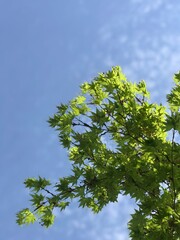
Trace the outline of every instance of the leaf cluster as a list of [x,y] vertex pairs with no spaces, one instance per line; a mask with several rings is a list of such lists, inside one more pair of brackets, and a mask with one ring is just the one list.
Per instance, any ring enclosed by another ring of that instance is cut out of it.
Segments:
[[174,75],[175,86],[167,97],[168,109],[160,104],[149,102],[150,95],[146,88],[145,82],[133,83],[127,80],[120,67],[114,67],[106,73],[100,73],[91,83],[85,82],[80,86],[81,92],[79,96],[73,99],[67,104],[62,104],[57,107],[57,113],[49,119],[49,124],[58,131],[60,144],[68,150],[69,158],[72,164],[72,175],[60,179],[53,185],[47,180],[43,178],[30,178],[25,181],[25,186],[31,190],[32,211],[26,208],[17,214],[17,224],[32,224],[36,219],[43,225],[47,227],[54,222],[53,208],[64,210],[74,198],[78,198],[79,206],[91,208],[96,213],[110,202],[116,202],[119,194],[129,195],[136,200],[138,206],[129,223],[130,235],[132,239],[179,239],[180,233],[180,184],[179,180],[180,172],[180,146],[177,140],[180,129],[180,73]]

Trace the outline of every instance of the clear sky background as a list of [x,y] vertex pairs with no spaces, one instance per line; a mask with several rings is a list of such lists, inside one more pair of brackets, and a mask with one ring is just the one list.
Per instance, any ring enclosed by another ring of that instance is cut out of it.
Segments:
[[153,101],[164,103],[166,94],[172,86],[172,75],[180,69],[180,0],[129,0],[125,1],[117,0],[52,0],[0,0],[0,136],[0,239],[13,240],[68,240],[72,239],[77,240],[128,240],[126,225],[133,210],[134,204],[132,200],[119,196],[119,202],[108,206],[98,215],[93,215],[89,209],[79,209],[75,201],[66,212],[57,213],[57,217],[53,227],[46,229],[37,224],[27,227],[18,227],[15,222],[15,213],[28,205],[28,192],[23,185],[24,178],[31,177],[44,176],[55,181],[58,177],[71,173],[66,151],[60,147],[56,131],[48,127],[47,118],[55,113],[57,105],[62,102],[66,102],[79,93],[79,85],[85,81],[90,81],[97,73],[105,71],[116,65],[120,65],[130,81],[137,81],[145,79],[152,96]]

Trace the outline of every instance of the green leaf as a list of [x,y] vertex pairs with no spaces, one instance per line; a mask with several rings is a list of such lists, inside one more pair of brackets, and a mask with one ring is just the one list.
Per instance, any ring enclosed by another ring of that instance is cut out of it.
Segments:
[[32,205],[37,206],[41,205],[44,200],[44,196],[41,194],[33,193],[35,194],[31,194],[32,200],[31,198]]
[[37,192],[41,189],[45,188],[47,186],[51,185],[50,181],[46,179],[39,176],[39,178],[38,179],[34,178],[29,178],[24,181],[24,183],[26,187],[31,189],[31,188],[35,191]]
[[41,217],[41,225],[46,227],[47,228],[54,223],[55,216],[53,215],[55,214],[53,214],[51,209],[46,208],[45,211],[44,211],[42,216]]
[[62,212],[62,210],[64,210],[68,205],[69,207],[69,203],[71,202],[60,202],[58,206]]
[[22,210],[18,213],[17,213],[16,217],[17,217],[16,221],[18,224],[19,225],[27,224],[27,225],[35,222],[36,218],[32,212],[27,208],[26,208]]
[[180,84],[180,70],[179,72],[175,74],[173,79],[176,84]]

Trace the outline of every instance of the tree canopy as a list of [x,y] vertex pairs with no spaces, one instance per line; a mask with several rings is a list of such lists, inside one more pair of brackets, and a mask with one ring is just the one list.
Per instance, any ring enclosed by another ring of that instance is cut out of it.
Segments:
[[133,83],[127,80],[120,67],[113,67],[109,72],[101,73],[90,82],[83,83],[80,87],[81,93],[67,104],[62,104],[57,107],[57,112],[54,116],[49,118],[49,124],[58,131],[60,144],[68,150],[68,157],[72,164],[72,174],[68,176],[59,178],[55,184],[43,177],[25,179],[25,187],[30,190],[31,206],[20,211],[17,215],[17,221],[18,225],[33,223],[37,220],[42,226],[49,227],[54,221],[53,209],[58,208],[63,211],[71,202],[76,197],[80,207],[86,207],[91,208],[93,212],[97,213],[110,202],[116,202],[119,194],[128,195],[136,201],[138,207],[132,215],[128,225],[130,236],[133,240],[148,239],[170,239],[175,240],[180,239],[180,146],[179,142],[180,126],[180,73],[174,74],[174,85],[171,91],[167,96],[167,107],[150,101],[150,95],[146,88],[145,82]]

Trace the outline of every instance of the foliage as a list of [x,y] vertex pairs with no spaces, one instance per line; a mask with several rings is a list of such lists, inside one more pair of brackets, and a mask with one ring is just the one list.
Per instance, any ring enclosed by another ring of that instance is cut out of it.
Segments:
[[100,74],[90,83],[86,82],[81,85],[81,94],[66,104],[62,104],[57,107],[58,111],[49,121],[51,127],[55,128],[59,133],[59,140],[63,147],[68,149],[69,159],[72,163],[72,175],[62,178],[54,185],[44,178],[30,178],[25,181],[25,186],[31,190],[32,211],[26,208],[17,214],[17,224],[30,224],[36,220],[47,227],[54,222],[53,208],[65,209],[74,198],[78,199],[80,207],[89,207],[96,213],[110,202],[116,202],[119,194],[129,195],[136,200],[138,208],[134,213],[128,225],[131,239],[179,239],[180,233],[180,146],[178,142],[178,137],[180,133],[180,73],[176,74],[174,78],[175,86],[167,96],[168,108],[148,100],[150,96],[144,81],[133,83],[127,80],[119,67],[113,67],[109,72]]

